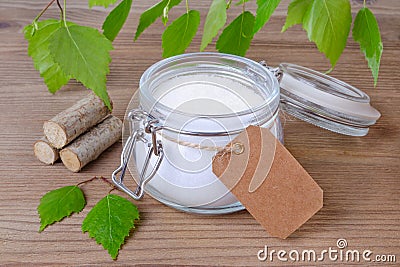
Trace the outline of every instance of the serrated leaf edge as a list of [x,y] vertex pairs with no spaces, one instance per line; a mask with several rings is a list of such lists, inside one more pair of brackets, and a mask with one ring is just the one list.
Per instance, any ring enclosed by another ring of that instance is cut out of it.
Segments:
[[200,12],[197,10],[189,10],[189,11],[185,13],[173,21],[166,29],[163,33],[162,35],[162,39],[163,57],[165,57],[174,56],[165,53],[165,45],[164,38],[165,34],[170,27],[174,27],[176,22],[181,19],[182,19],[182,17],[186,16],[186,22],[184,34],[181,39],[180,41],[184,40],[185,37],[187,33],[187,31],[189,24],[189,19],[191,15],[192,14],[198,17],[199,19],[196,26],[196,31],[190,40],[190,41],[187,47],[185,47],[184,51],[188,48],[193,40],[194,37],[198,30],[200,23]]
[[[161,4],[164,0],[161,0],[161,1],[155,4],[149,8],[144,11],[140,16],[139,19],[139,23],[137,27],[135,32],[134,41],[136,41],[146,29],[152,25],[158,18],[163,17],[164,10],[167,6],[168,8],[168,13],[174,7],[180,4],[181,2],[182,1],[178,1],[180,2],[174,5],[170,6],[170,1],[167,2],[166,6],[164,6],[163,12],[153,20],[151,22],[149,25],[139,32],[139,27],[141,24],[142,19],[142,15],[146,12],[147,12],[156,7],[156,6]],[[162,21],[165,27],[168,21],[168,17],[166,21]]]
[[[28,39],[28,54],[32,59],[34,67],[39,73],[40,77],[42,77],[44,82],[45,83],[47,88],[50,93],[54,94],[66,84],[68,83],[68,82],[72,77],[71,75],[67,75],[63,70],[59,64],[54,59],[53,55],[49,52],[48,56],[53,60],[54,64],[55,67],[59,69],[59,70],[64,76],[68,81],[57,88],[50,88],[48,84],[46,83],[45,78],[45,73],[47,72],[40,72],[40,67],[38,63],[34,60],[32,55],[32,51],[30,48],[30,44]],[[50,24],[45,25],[42,29],[38,29],[38,25],[36,21],[32,22],[32,23],[25,26],[24,29],[24,34],[26,35],[27,33],[27,27],[32,26],[35,31],[30,33],[30,38],[33,38],[36,33],[36,31],[41,30],[42,30],[50,25],[61,23],[61,21],[59,20],[54,20],[54,22]],[[54,33],[50,35],[42,42],[41,41],[42,45],[44,42],[49,42],[49,40]],[[48,49],[49,44],[51,43],[48,43],[47,48]],[[74,24],[70,22],[68,22],[72,25]],[[27,40],[26,36],[25,38]],[[51,20],[53,19],[48,19]]]
[[[136,222],[140,220],[140,215],[138,211],[138,217],[136,218],[132,218],[131,221],[132,226],[130,228],[127,235],[125,235],[123,243],[122,242],[117,250],[117,251],[116,255],[112,255],[109,250],[109,249],[105,247],[106,246],[99,241],[95,238],[95,236],[88,230],[90,229],[84,229],[83,226],[84,226],[82,222],[82,233],[88,233],[89,237],[95,240],[97,244],[102,246],[104,250],[108,250],[107,251],[114,261],[116,259],[122,246],[125,244],[126,240],[130,235],[132,231],[132,230],[136,229],[135,225],[135,221]],[[114,196],[120,197],[120,196],[112,194],[108,194],[108,195],[98,201],[95,206],[101,201],[105,198],[107,198],[107,205],[109,217],[110,219],[111,209],[110,211],[109,197]],[[132,204],[137,210],[136,204],[135,206],[132,202]],[[109,225],[111,225],[111,223],[109,220]],[[111,239],[112,239],[112,235],[110,234]],[[124,198],[123,198],[123,199],[127,200]],[[85,221],[86,217],[84,220]],[[110,231],[111,233],[111,228]]]
[[[211,11],[213,11],[212,8],[215,2],[214,0],[211,4],[208,12],[206,18],[203,31],[203,35],[201,41],[200,47],[200,51],[204,51],[204,50],[212,41],[215,38],[226,23],[227,19],[227,14],[226,9],[228,8],[226,2],[224,1],[222,2],[225,2],[225,12],[223,18],[223,22],[219,29],[217,30],[215,34],[212,34],[212,38],[209,41],[205,39],[205,34],[206,28],[207,22],[208,24],[209,15],[211,16]],[[209,18],[211,19],[211,17]]]
[[[319,51],[325,55],[325,56],[329,61],[331,65],[331,70],[333,70],[335,68],[336,64],[339,59],[341,54],[342,54],[345,47],[343,49],[340,53],[337,59],[333,59],[329,58],[327,54],[330,51],[323,51],[323,48],[312,39],[311,33],[309,33],[304,22],[304,18],[303,16],[302,28],[307,32],[307,36],[310,41],[314,43]],[[330,17],[329,15],[330,26],[332,30],[334,33],[334,38],[336,41],[336,34],[334,30],[335,29],[332,23],[331,15]],[[350,21],[349,29],[346,40],[346,44],[347,43],[347,39],[350,32],[351,24],[351,22]],[[312,2],[308,8],[311,9],[313,5]],[[324,1],[325,7],[326,5],[326,0],[322,0],[320,1]],[[329,10],[327,6],[326,9],[328,12],[329,14]],[[309,9],[305,14],[308,12],[311,12]],[[350,12],[351,10],[351,5],[350,7]],[[315,1],[317,0],[313,0]]]
[[[373,16],[378,26],[378,31],[380,39],[379,46],[380,53],[379,54],[379,58],[377,64],[377,68],[378,69],[374,70],[371,61],[373,61],[373,58],[368,58],[366,48],[362,48],[361,41],[356,40],[354,36],[354,30],[352,34],[353,40],[359,44],[361,52],[363,53],[368,65],[368,66],[371,71],[374,81],[374,87],[376,87],[378,80],[380,67],[380,63],[383,51],[383,45],[379,28],[377,21],[375,16],[369,8],[365,7],[364,7],[359,10],[357,14],[354,22],[355,22],[357,17],[361,12],[365,11],[370,12]],[[368,30],[369,28],[369,23],[368,25]],[[353,31],[354,29],[354,24],[353,26]]]
[[[108,39],[113,42],[118,35],[126,21],[129,16],[130,11],[132,6],[132,0],[122,0],[108,15],[104,21],[102,25],[103,35]],[[107,22],[109,21],[110,17],[113,13],[113,12],[117,12],[118,8],[122,8],[124,4],[125,5],[126,5],[129,4],[129,9],[128,14],[122,23],[122,25],[120,29],[117,32],[114,37],[110,38],[106,33],[105,29],[104,29]],[[130,3],[127,2],[130,1]]]
[[[249,13],[253,18],[253,26],[254,28],[255,16],[249,11],[245,11],[241,13],[236,17],[226,26],[221,34],[218,39],[216,43],[216,49],[220,52],[224,53],[220,48],[219,46],[221,37],[223,36],[225,31],[240,17],[242,17],[241,22],[241,30],[239,34],[243,37],[246,38],[250,38],[252,39],[254,36],[254,34],[251,30],[251,34],[250,36],[246,36],[243,31],[243,26],[244,18],[245,14]],[[244,53],[240,56],[244,56],[249,48],[250,46],[244,51]],[[241,41],[240,37],[238,41],[239,47],[241,43]],[[251,44],[251,40],[250,41]]]
[[[110,51],[113,50],[112,42],[106,38],[103,34],[96,29],[91,27],[84,26],[76,24],[70,25],[64,24],[64,25],[69,37],[73,42],[75,46],[79,52],[79,54],[86,64],[87,60],[86,59],[82,54],[79,47],[78,47],[69,30],[69,28],[74,27],[81,27],[96,31],[108,41],[110,41],[111,46],[112,48],[108,51],[106,69],[104,76],[103,78],[102,76],[102,82],[104,82],[105,91],[105,95],[101,95],[92,88],[91,88],[85,83],[78,79],[73,75],[68,73],[67,75],[68,75],[81,83],[86,87],[92,90],[95,94],[101,98],[107,107],[111,110],[112,110],[111,101],[107,93],[106,84],[107,80],[107,76],[110,72],[110,70],[109,66],[112,60],[110,55]],[[63,72],[66,73],[62,65],[59,64]],[[92,72],[91,68],[87,68],[91,74]],[[52,51],[50,48],[50,53],[52,53]],[[96,75],[91,75],[94,76]]]
[[[76,188],[77,188],[81,191],[85,201],[83,207],[78,211],[71,211],[65,216],[58,220],[56,220],[51,223],[44,225],[42,223],[42,218],[41,214],[39,210],[40,204],[38,205],[37,209],[39,216],[41,220],[40,221],[41,227],[40,225],[39,232],[40,232],[44,231],[47,227],[57,222],[59,222],[66,218],[71,216],[74,213],[79,214],[85,207],[87,203],[86,202],[83,191],[77,186],[75,185],[67,194],[66,193],[62,199],[64,199],[66,195],[67,195]],[[48,192],[44,195],[42,197],[40,201],[41,201],[44,196],[48,193],[58,189],[56,189],[55,189]],[[60,187],[62,188],[64,187]]]

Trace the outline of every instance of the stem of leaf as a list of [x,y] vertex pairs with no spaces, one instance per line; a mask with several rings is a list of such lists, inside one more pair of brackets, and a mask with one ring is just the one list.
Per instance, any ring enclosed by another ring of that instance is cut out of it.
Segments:
[[56,0],[51,0],[42,10],[35,18],[33,21],[34,22],[38,21],[38,20],[47,10]]
[[95,176],[95,177],[92,178],[81,182],[75,185],[78,186],[79,186],[90,182],[98,179],[99,178]]
[[366,0],[364,0],[363,3],[364,9],[366,6]]
[[83,185],[87,183],[91,182],[95,180],[100,180],[105,183],[109,185],[109,186],[113,188],[108,192],[114,191],[113,190],[117,189],[110,181],[102,176],[99,177],[95,176],[93,178],[83,181],[75,185],[78,186]]
[[61,15],[60,13],[61,20],[63,17],[63,9],[59,1],[60,0],[57,0],[57,4],[60,10]]
[[327,74],[329,74],[333,71],[334,67],[332,67],[328,70],[323,74],[329,75]]
[[188,0],[186,0],[186,13],[189,13],[189,7]]
[[116,189],[117,188],[113,185],[115,184],[113,184],[107,179],[102,176],[100,178],[103,182],[107,183],[111,188],[112,186],[112,190]]
[[63,9],[62,16],[62,20],[64,23],[65,27],[67,27],[66,16],[66,0],[64,0],[63,3]]
[[117,189],[118,188],[114,187],[108,191],[108,193],[109,195],[112,191],[117,190]]

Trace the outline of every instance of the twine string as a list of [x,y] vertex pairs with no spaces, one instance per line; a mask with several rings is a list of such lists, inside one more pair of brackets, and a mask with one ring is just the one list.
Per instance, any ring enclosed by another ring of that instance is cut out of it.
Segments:
[[203,145],[196,143],[189,142],[176,139],[164,134],[160,131],[156,132],[162,137],[167,140],[178,144],[186,147],[203,150],[210,151],[215,151],[218,153],[233,153],[237,155],[239,155],[243,153],[245,148],[243,144],[239,142],[231,143],[231,144],[224,147],[218,146],[211,146]]

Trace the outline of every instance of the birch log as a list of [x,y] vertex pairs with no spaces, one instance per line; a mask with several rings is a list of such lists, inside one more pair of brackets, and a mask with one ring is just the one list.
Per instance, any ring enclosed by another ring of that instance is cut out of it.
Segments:
[[94,160],[105,150],[120,139],[122,132],[122,122],[118,117],[110,116],[102,122],[89,130],[88,132],[80,136],[69,145],[60,151],[61,160],[68,169],[74,172],[79,172],[85,165]]
[[71,107],[61,112],[50,120],[45,122],[43,126],[45,136],[53,147],[60,149],[93,126],[97,124],[105,118],[110,112],[110,111],[101,99],[91,92],[89,95],[79,101]]
[[37,158],[42,162],[49,165],[54,163],[59,157],[59,153],[58,149],[54,148],[45,137],[42,137],[42,138],[34,143],[34,153]]

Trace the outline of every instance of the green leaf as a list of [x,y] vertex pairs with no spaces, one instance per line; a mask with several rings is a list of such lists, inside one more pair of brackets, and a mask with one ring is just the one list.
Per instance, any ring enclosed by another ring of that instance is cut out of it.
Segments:
[[297,24],[301,24],[303,21],[304,14],[305,14],[313,0],[292,0],[289,5],[285,24],[282,29],[282,32],[286,31],[289,28]]
[[38,212],[41,220],[41,224],[39,232],[43,231],[47,226],[52,224],[55,222],[60,221],[64,218],[71,215],[74,212],[79,213],[85,207],[86,203],[84,195],[81,189],[77,186],[67,186],[49,192],[44,195],[41,199],[38,208]]
[[108,251],[112,258],[116,259],[119,250],[126,238],[134,227],[135,220],[139,220],[139,213],[137,207],[129,201],[124,198],[117,195],[109,194],[98,202],[88,214],[84,220],[82,226],[82,232],[89,232],[89,236],[95,239],[98,244],[102,244],[104,248]]
[[34,67],[40,72],[40,74],[51,93],[54,93],[64,85],[67,84],[71,77],[65,74],[60,67],[58,63],[56,63],[50,53],[49,46],[49,39],[60,27],[60,21],[51,19],[52,20],[46,20],[32,24],[26,26],[24,30],[25,34],[25,38],[28,42],[28,55],[32,57],[34,63]]
[[[164,11],[167,7],[168,12],[173,7],[179,4],[182,0],[164,0],[162,1],[143,12],[140,17],[139,24],[137,28],[134,40],[137,40],[143,31],[156,21],[156,19],[164,15]],[[166,24],[165,17],[163,23]]]
[[309,40],[315,42],[319,50],[324,53],[329,60],[333,68],[345,48],[351,25],[352,19],[350,2],[347,0],[313,0],[305,14],[303,20],[303,28],[307,31]]
[[184,14],[174,21],[167,27],[162,36],[163,57],[168,57],[183,53],[190,44],[198,29],[200,21],[200,15],[199,11],[194,10],[190,10],[189,12]]
[[256,17],[254,27],[254,33],[257,33],[268,21],[275,10],[279,4],[281,0],[257,0],[257,6]]
[[224,29],[217,42],[216,47],[219,52],[233,54],[237,55],[244,56],[249,47],[254,34],[253,33],[255,18],[253,14],[248,11],[246,11],[241,14]]
[[122,28],[129,14],[132,4],[132,0],[123,0],[118,6],[113,9],[107,17],[103,24],[102,29],[103,29],[103,33],[108,39],[112,41],[115,39],[119,32]]
[[214,0],[211,5],[206,18],[201,44],[200,50],[203,51],[212,40],[218,33],[218,32],[224,25],[226,23],[227,15],[226,9],[227,7],[225,0]]
[[106,76],[109,72],[109,64],[111,60],[109,51],[113,49],[111,41],[110,41],[96,29],[88,27],[76,25],[66,26],[61,27],[53,34],[49,40],[50,43],[49,48],[54,60],[58,63],[65,74],[70,75],[88,88],[94,91],[96,95],[100,97],[111,110],[110,100],[106,89]]
[[104,6],[106,8],[110,5],[114,4],[117,0],[89,0],[89,7],[92,8],[94,6]]
[[379,27],[376,19],[372,12],[368,8],[364,7],[365,8],[360,9],[355,19],[353,29],[353,39],[360,44],[360,48],[364,54],[368,62],[368,65],[372,72],[374,79],[374,85],[376,86],[378,78],[381,57],[383,49]]

